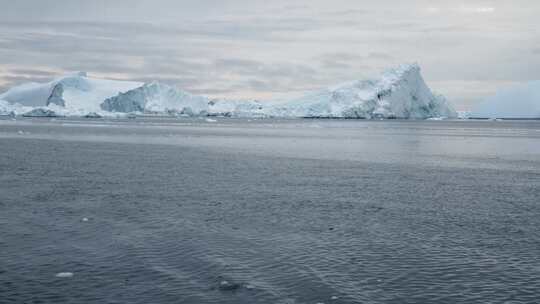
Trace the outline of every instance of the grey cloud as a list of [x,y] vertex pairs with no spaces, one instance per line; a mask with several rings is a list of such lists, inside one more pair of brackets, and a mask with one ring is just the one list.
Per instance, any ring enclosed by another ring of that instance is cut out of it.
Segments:
[[57,75],[57,72],[41,70],[37,69],[19,68],[13,68],[9,69],[9,74],[20,75],[31,75],[34,77],[40,78],[42,77],[44,78],[49,77],[49,78]]
[[390,55],[386,53],[382,52],[371,52],[366,55],[364,55],[342,52],[336,53],[328,53],[313,59],[320,62],[322,68],[326,70],[347,70],[352,71],[356,69],[370,70],[369,64],[375,64],[375,62],[383,61],[388,65],[394,58]]
[[197,88],[193,89],[189,89],[188,91],[193,94],[212,95],[218,95],[229,94],[234,90],[231,88],[222,88],[224,89],[216,88],[215,88],[195,89]]
[[266,78],[294,78],[298,77],[307,78],[311,78],[317,71],[309,66],[282,62],[283,63],[266,64],[262,62],[251,60],[233,58],[231,59],[219,59],[214,62],[214,66],[218,71],[223,72],[236,73],[243,76],[262,76]]
[[23,83],[34,82],[41,83],[51,81],[51,77],[47,76],[30,76],[10,75],[5,75],[1,77],[2,82],[0,82],[0,93],[2,93],[6,91],[10,88],[18,84]]
[[256,79],[252,79],[248,81],[249,88],[255,90],[268,91],[272,91],[273,87],[266,82],[261,80]]
[[322,68],[325,69],[347,69],[351,68],[351,65],[347,63],[341,61],[333,60],[323,60],[321,63]]
[[[285,0],[265,1],[233,0],[153,0],[84,1],[80,0],[0,0],[0,73],[0,84],[5,87],[32,80],[47,80],[56,73],[83,70],[106,77],[147,81],[155,79],[198,93],[225,95],[248,91],[265,95],[272,92],[283,92],[323,87],[347,80],[358,79],[399,63],[417,61],[422,65],[427,81],[437,84],[449,80],[495,82],[503,80],[524,81],[540,78],[540,61],[535,11],[540,9],[540,1],[525,0],[521,8],[502,0],[484,1],[475,0],[467,1],[467,6],[494,6],[495,14],[467,15],[459,12],[459,4],[442,1],[415,0],[404,2],[389,0],[372,1],[354,0],[300,0],[293,3]],[[432,6],[441,7],[441,13],[429,14],[425,9]],[[459,97],[456,88],[452,94]]]
[[345,17],[349,16],[356,17],[370,14],[372,11],[364,9],[356,9],[352,8],[354,9],[342,10],[336,10],[334,11],[326,12],[326,15],[336,17]]
[[367,57],[370,59],[381,60],[391,60],[395,58],[389,54],[382,52],[370,52]]
[[178,77],[173,76],[169,77],[155,76],[147,76],[145,77],[131,77],[127,79],[116,79],[119,80],[127,80],[141,82],[146,83],[150,83],[155,81],[166,84],[179,87],[180,88],[188,90],[199,86],[202,84],[200,78]]
[[120,73],[124,74],[131,73],[139,73],[143,71],[138,68],[133,66],[126,62],[123,62],[121,58],[117,58],[117,61],[113,58],[107,58],[101,59],[98,57],[93,58],[86,58],[82,60],[78,61],[71,61],[59,65],[66,71],[83,71],[91,73],[95,71],[102,73]]
[[361,60],[365,57],[359,54],[356,54],[344,52],[337,52],[333,53],[328,53],[324,54],[318,58],[332,60],[351,61],[360,60]]
[[218,59],[214,61],[215,68],[224,71],[230,70],[235,71],[241,71],[251,73],[255,72],[263,68],[264,64],[260,62],[252,60],[245,59],[229,58],[221,58],[223,59]]

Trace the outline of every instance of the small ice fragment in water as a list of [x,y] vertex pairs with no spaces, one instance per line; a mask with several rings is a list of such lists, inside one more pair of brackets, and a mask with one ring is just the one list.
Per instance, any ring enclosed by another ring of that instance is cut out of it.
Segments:
[[212,122],[210,123],[217,122],[217,120],[212,119],[208,118],[207,120],[206,118],[206,122]]
[[20,135],[24,135],[25,134],[24,131],[20,130],[19,129],[17,133]]
[[337,296],[333,296],[332,295],[331,300],[337,300],[340,298]]
[[85,218],[82,219],[83,222],[88,222],[89,220],[89,219],[85,217]]
[[256,287],[250,284],[247,284],[245,287],[246,289],[251,290],[255,288]]
[[61,272],[56,274],[56,277],[61,278],[68,278],[73,277],[74,274],[70,272]]
[[238,289],[239,287],[240,289],[240,285],[235,283],[231,283],[225,280],[220,282],[219,289],[223,291],[233,291]]
[[90,112],[82,117],[87,118],[102,118],[102,115],[99,114],[95,112]]

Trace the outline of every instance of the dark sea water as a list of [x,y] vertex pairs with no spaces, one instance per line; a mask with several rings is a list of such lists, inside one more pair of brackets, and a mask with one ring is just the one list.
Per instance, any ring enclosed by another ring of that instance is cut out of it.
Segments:
[[[21,119],[16,121],[0,119],[0,303],[388,303],[540,303],[540,122],[436,121],[233,120],[219,118],[217,122],[194,120],[139,119],[130,121]],[[56,277],[61,272],[73,273],[71,277]]]

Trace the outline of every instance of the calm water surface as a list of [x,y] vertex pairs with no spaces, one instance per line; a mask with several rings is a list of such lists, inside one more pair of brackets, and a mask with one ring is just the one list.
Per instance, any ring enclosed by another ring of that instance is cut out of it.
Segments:
[[[197,120],[138,119],[134,121],[21,119],[16,120],[0,119],[0,303],[450,303],[540,303],[540,122],[429,121],[240,120],[220,119],[216,122]],[[74,276],[56,277],[62,272],[70,272]]]

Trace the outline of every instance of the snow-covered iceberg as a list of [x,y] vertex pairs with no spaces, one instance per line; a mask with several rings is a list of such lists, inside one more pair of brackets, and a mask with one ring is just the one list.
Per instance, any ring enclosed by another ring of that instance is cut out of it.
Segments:
[[141,86],[109,98],[105,99],[101,105],[102,110],[110,112],[119,112],[126,113],[133,112],[156,113],[174,113],[190,115],[191,116],[205,114],[208,112],[208,107],[209,99],[205,97],[191,94],[171,86],[155,82],[149,84],[145,84]]
[[457,117],[457,113],[442,96],[433,94],[424,81],[417,64],[405,65],[385,72],[379,80],[364,80],[347,83],[310,94],[295,100],[272,107],[265,112],[270,116],[281,117],[314,117],[337,118],[391,118],[422,119],[434,117]]
[[423,119],[437,117],[456,117],[457,114],[443,97],[432,93],[422,78],[419,66],[414,64],[402,66],[384,73],[380,79],[355,81],[308,94],[303,97],[291,100],[272,100],[263,102],[252,100],[210,99],[204,96],[194,95],[172,86],[154,82],[145,84],[137,82],[100,79],[89,77],[84,73],[68,75],[43,84],[31,83],[15,87],[0,95],[0,100],[6,100],[0,104],[0,112],[13,113],[20,115],[28,112],[35,108],[52,110],[56,115],[89,117],[126,115],[124,113],[144,113],[174,115],[247,117],[281,117],[300,118],[304,117],[345,118],[388,118]]
[[127,81],[108,80],[88,77],[83,71],[78,73],[64,76],[47,83],[29,83],[14,87],[0,95],[0,100],[4,100],[12,103],[17,103],[23,106],[36,107],[44,107],[52,105],[56,105],[65,108],[67,113],[73,113],[96,112],[100,111],[100,104],[107,98],[117,95],[118,93],[127,91],[142,85],[143,83]]
[[486,99],[486,100],[476,107],[473,110],[468,116],[472,118],[505,118],[510,119],[514,118],[523,119],[540,119],[540,81],[534,81],[528,83],[517,85],[510,88],[499,91],[496,95]]

